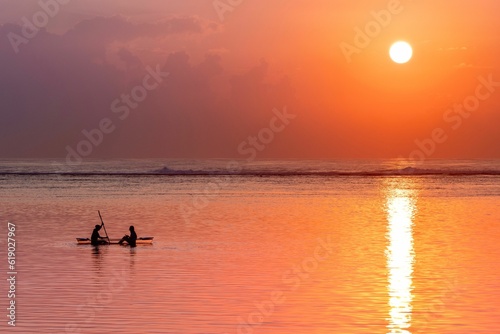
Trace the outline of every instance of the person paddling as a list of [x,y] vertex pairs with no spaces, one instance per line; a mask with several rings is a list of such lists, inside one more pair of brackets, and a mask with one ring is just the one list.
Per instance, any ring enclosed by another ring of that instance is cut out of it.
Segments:
[[119,242],[120,245],[124,243],[122,242],[126,242],[132,247],[136,247],[136,245],[137,235],[135,231],[134,226],[129,226],[130,236],[129,235],[125,235]]
[[101,237],[99,234],[99,230],[101,229],[102,225],[95,225],[95,227],[92,233],[91,238],[91,244],[95,246],[106,244],[108,244],[108,241],[104,240],[107,238],[105,237]]

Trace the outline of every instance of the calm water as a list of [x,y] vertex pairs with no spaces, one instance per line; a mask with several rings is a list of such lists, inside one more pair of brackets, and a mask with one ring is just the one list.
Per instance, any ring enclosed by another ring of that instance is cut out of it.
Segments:
[[[7,326],[7,283],[3,278],[0,285],[2,317],[0,332],[39,333],[412,333],[500,333],[500,196],[500,169],[498,161],[433,162],[413,170],[401,162],[262,162],[244,166],[243,171],[223,173],[227,162],[133,161],[93,162],[71,169],[48,162],[24,162],[0,161],[1,268],[3,277],[7,278],[6,251],[7,221],[15,223],[17,247],[16,328]],[[134,224],[139,236],[155,236],[154,245],[132,248],[118,246],[76,246],[75,237],[89,237],[95,224],[100,223],[96,210],[101,210],[109,236],[119,238]]]

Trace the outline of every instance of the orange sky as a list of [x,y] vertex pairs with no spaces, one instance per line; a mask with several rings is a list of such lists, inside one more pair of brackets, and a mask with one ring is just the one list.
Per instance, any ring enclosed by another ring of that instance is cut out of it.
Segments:
[[[0,55],[3,115],[0,157],[64,157],[86,139],[82,131],[98,128],[101,120],[107,117],[115,127],[87,151],[80,147],[87,157],[187,157],[192,158],[241,157],[238,146],[270,125],[274,108],[286,109],[296,117],[257,153],[259,158],[374,158],[400,157],[427,158],[499,158],[500,85],[500,45],[498,15],[500,5],[491,1],[462,2],[440,1],[317,1],[311,2],[278,0],[267,3],[244,2],[229,8],[226,0],[218,1],[219,14],[211,1],[189,3],[185,1],[88,1],[54,5],[55,0],[46,0],[54,14],[45,24],[46,29],[14,47],[12,34],[23,37],[22,25],[44,9],[35,1],[2,1]],[[171,74],[132,110],[126,119],[121,119],[109,108],[112,102],[142,83],[148,67],[159,66]],[[414,58],[405,65],[394,64],[388,57],[388,47],[399,38],[408,41],[414,48]],[[369,43],[359,44],[356,33],[371,27]],[[449,108],[471,102],[467,110],[457,113]],[[347,44],[358,49],[347,58],[344,51]],[[377,24],[375,16],[384,21]]]

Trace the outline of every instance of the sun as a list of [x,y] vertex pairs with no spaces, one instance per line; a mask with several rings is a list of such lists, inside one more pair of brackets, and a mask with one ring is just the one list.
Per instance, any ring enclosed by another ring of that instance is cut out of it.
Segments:
[[391,45],[389,53],[391,58],[395,63],[402,64],[406,63],[412,58],[413,54],[413,50],[410,44],[404,41],[398,41]]

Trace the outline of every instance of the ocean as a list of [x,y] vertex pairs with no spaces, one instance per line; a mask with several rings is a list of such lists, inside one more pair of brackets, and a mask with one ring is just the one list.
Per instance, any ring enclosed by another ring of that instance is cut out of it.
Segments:
[[[2,275],[0,289],[2,317],[0,332],[27,333],[288,333],[434,333],[500,333],[500,188],[500,160],[429,160],[417,165],[401,160],[353,161],[231,161],[222,160],[89,160],[77,165],[68,165],[65,161],[39,160],[0,160],[0,259]],[[94,225],[100,224],[99,209],[109,238],[121,238],[133,224],[139,236],[154,236],[154,243],[133,248],[116,245],[99,246],[77,245],[76,237],[90,238]]]

